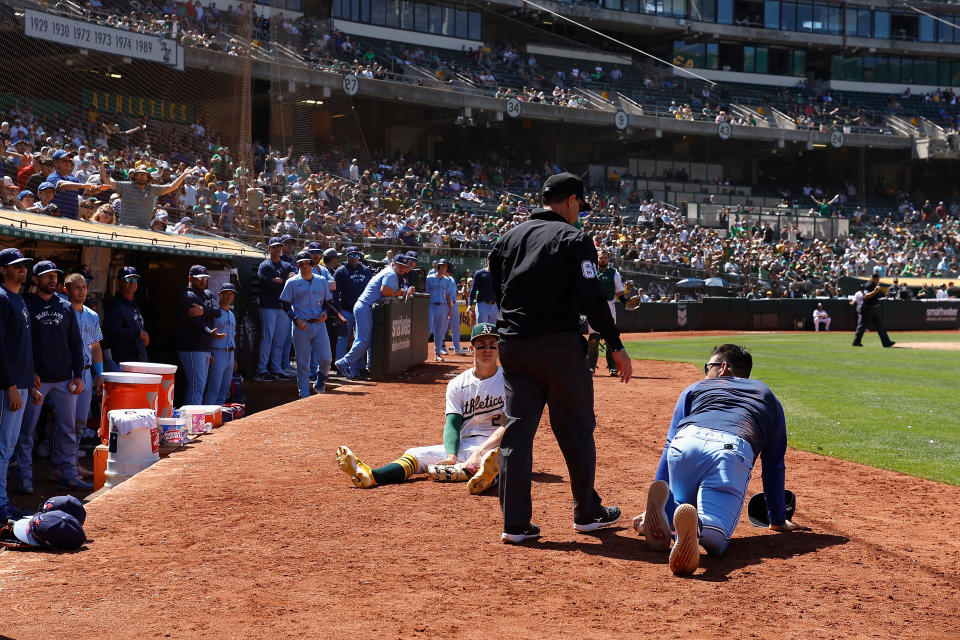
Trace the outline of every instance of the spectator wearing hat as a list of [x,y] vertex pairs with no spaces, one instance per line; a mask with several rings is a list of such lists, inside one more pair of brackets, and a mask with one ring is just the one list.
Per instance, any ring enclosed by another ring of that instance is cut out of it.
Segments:
[[[88,291],[88,283],[91,278],[85,272],[68,274],[64,281],[67,298],[75,313],[82,341],[83,363],[82,381],[84,389],[77,395],[76,414],[76,437],[79,444],[83,436],[89,417],[94,390],[100,387],[103,370],[103,357],[100,343],[103,338],[99,316],[94,310],[84,305]],[[93,476],[93,472],[83,467],[78,461],[77,467],[80,477],[89,479]]]
[[287,377],[281,365],[282,353],[286,334],[290,332],[289,321],[281,306],[279,296],[287,279],[292,272],[286,262],[281,259],[283,243],[279,237],[272,237],[269,241],[270,257],[261,262],[258,268],[258,277],[260,288],[259,304],[261,325],[261,336],[256,381],[271,381],[279,377]]
[[56,191],[52,183],[44,182],[37,187],[37,198],[32,207],[26,209],[33,213],[42,213],[57,216],[59,215],[59,208],[54,202],[56,195]]
[[318,212],[312,209],[300,227],[300,234],[302,238],[316,238],[321,235],[322,226],[318,218]]
[[186,178],[197,171],[196,167],[188,168],[169,184],[151,185],[152,176],[145,164],[138,164],[129,174],[130,180],[113,180],[109,174],[110,169],[107,162],[102,162],[100,175],[103,188],[111,188],[116,189],[123,204],[122,209],[123,223],[142,228],[147,228],[152,218],[158,197],[175,192],[182,185]]
[[184,216],[181,220],[170,229],[171,233],[179,235],[189,234],[193,233],[194,229],[193,221],[190,217]]
[[[316,375],[315,390],[319,393],[323,393],[331,361],[330,344],[325,323],[327,316],[325,307],[330,298],[330,285],[325,277],[314,272],[310,252],[304,251],[296,255],[296,262],[299,273],[291,277],[285,283],[280,298],[284,310],[294,325],[293,336],[296,348],[297,366],[296,372],[300,399],[311,396],[309,379],[312,373]],[[317,362],[317,369],[311,370],[311,362]]]
[[78,468],[78,436],[76,428],[77,398],[84,388],[83,379],[84,366],[83,345],[79,324],[71,304],[56,294],[59,277],[63,274],[52,261],[42,261],[34,265],[33,272],[36,282],[36,293],[24,296],[30,319],[34,370],[34,386],[42,398],[26,406],[16,449],[19,479],[18,493],[33,494],[33,457],[34,435],[43,400],[50,403],[54,411],[54,433],[53,442],[60,465],[60,484],[71,489],[90,489],[93,485],[80,479]]
[[361,262],[362,255],[356,246],[349,246],[345,249],[346,263],[338,267],[334,273],[334,279],[336,287],[333,293],[334,302],[340,310],[341,315],[345,318],[346,324],[337,340],[336,349],[337,359],[342,358],[349,347],[350,338],[355,329],[356,325],[353,309],[358,299],[373,276],[371,269]]
[[140,277],[135,267],[125,266],[118,270],[118,292],[105,304],[104,319],[104,333],[109,349],[104,350],[105,369],[109,371],[118,371],[117,363],[129,361],[148,362],[146,347],[150,344],[150,336],[145,330],[144,317],[134,299]]
[[383,269],[371,278],[353,308],[356,325],[356,337],[349,351],[335,363],[340,374],[350,379],[369,376],[369,371],[365,368],[372,332],[372,306],[386,298],[403,297],[406,292],[400,286],[400,277],[412,269],[411,262],[404,253],[393,256],[391,265]]
[[222,313],[217,298],[205,288],[209,278],[206,267],[202,265],[195,265],[189,268],[188,277],[189,286],[178,297],[179,306],[177,340],[177,351],[187,383],[184,404],[191,405],[202,404],[204,391],[206,386],[214,340],[220,341],[226,339],[226,334],[217,330],[215,321]]
[[227,201],[220,205],[218,214],[217,223],[220,230],[227,233],[238,233],[239,231],[234,223],[234,219],[238,201],[236,194],[232,193],[227,196]]
[[407,218],[404,223],[404,225],[397,230],[397,236],[405,246],[417,246],[417,230],[414,218]]
[[73,159],[76,154],[62,149],[55,151],[52,155],[54,171],[46,176],[45,183],[52,185],[56,192],[52,202],[57,205],[61,217],[77,220],[79,216],[79,203],[76,191],[95,192],[100,191],[106,188],[101,185],[94,185],[88,184],[72,175],[74,166]]
[[23,188],[37,194],[39,185],[46,181],[46,176],[53,172],[54,168],[53,161],[48,156],[41,155],[38,160],[39,164],[39,169],[28,178]]
[[17,178],[16,182],[20,189],[27,189],[27,183],[33,175],[42,171],[42,163],[43,157],[40,152],[30,154],[30,163],[21,162],[21,167],[17,174]]
[[26,303],[19,293],[27,277],[27,270],[32,260],[24,256],[18,248],[8,248],[0,251],[0,274],[2,281],[0,288],[0,382],[4,390],[0,406],[0,522],[5,522],[7,518],[16,518],[24,515],[9,501],[6,487],[8,464],[15,448],[20,431],[28,394],[35,400],[38,392],[34,387],[34,372],[31,327]]
[[16,205],[18,210],[26,211],[33,207],[36,200],[34,193],[28,190],[22,190],[18,195]]
[[151,231],[166,232],[168,220],[168,213],[162,209],[158,209],[150,223],[149,228]]
[[219,293],[219,307],[222,313],[214,320],[214,325],[217,332],[226,336],[221,340],[216,340],[213,344],[212,356],[203,404],[210,405],[224,405],[228,396],[234,371],[236,340],[236,319],[231,307],[237,292],[236,286],[229,281],[221,285]]

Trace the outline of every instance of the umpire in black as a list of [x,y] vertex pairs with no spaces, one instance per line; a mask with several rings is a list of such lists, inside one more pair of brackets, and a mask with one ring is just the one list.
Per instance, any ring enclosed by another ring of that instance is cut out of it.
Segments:
[[582,180],[572,174],[564,173],[548,177],[541,192],[545,208],[533,210],[530,220],[514,228],[498,240],[490,256],[490,271],[499,313],[500,356],[505,382],[507,427],[500,447],[500,498],[504,518],[503,543],[519,543],[540,537],[539,527],[532,523],[531,484],[533,442],[545,405],[549,405],[550,423],[568,467],[574,503],[574,529],[585,533],[616,523],[622,514],[617,506],[604,507],[594,488],[596,453],[593,433],[595,428],[593,383],[586,357],[586,344],[579,331],[579,317],[582,312],[612,350],[621,381],[628,382],[633,372],[597,277],[597,254],[591,239],[574,225],[582,211],[588,211]]
[[881,301],[883,297],[883,293],[879,285],[879,272],[875,270],[869,282],[863,286],[863,302],[852,346],[862,347],[862,338],[869,324],[874,327],[881,341],[883,347],[890,348],[896,343],[890,339],[883,324],[880,306]]

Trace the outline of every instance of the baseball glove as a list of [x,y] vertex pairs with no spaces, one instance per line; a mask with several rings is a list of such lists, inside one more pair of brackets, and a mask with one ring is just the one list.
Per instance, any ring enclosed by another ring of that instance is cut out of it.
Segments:
[[637,309],[641,301],[641,296],[634,296],[626,301],[625,307],[626,311],[633,311]]
[[433,480],[439,482],[467,482],[473,474],[468,471],[464,463],[458,463],[451,465],[429,465],[427,469],[428,476]]

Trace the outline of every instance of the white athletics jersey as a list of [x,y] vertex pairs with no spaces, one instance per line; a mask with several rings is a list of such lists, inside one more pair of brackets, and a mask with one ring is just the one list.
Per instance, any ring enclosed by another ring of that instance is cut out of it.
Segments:
[[499,426],[504,426],[505,394],[502,368],[498,367],[496,374],[482,381],[476,377],[472,368],[460,374],[448,383],[446,394],[446,414],[454,413],[463,416],[464,422],[461,431],[461,440],[473,436],[490,436]]

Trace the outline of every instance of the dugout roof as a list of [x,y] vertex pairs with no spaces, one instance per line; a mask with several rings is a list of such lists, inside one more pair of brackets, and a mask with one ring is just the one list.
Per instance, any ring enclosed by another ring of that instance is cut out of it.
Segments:
[[228,259],[234,257],[263,258],[266,252],[250,245],[230,239],[212,235],[176,235],[119,225],[110,225],[80,220],[73,220],[4,209],[0,213],[0,236],[4,236],[79,245],[187,256]]

